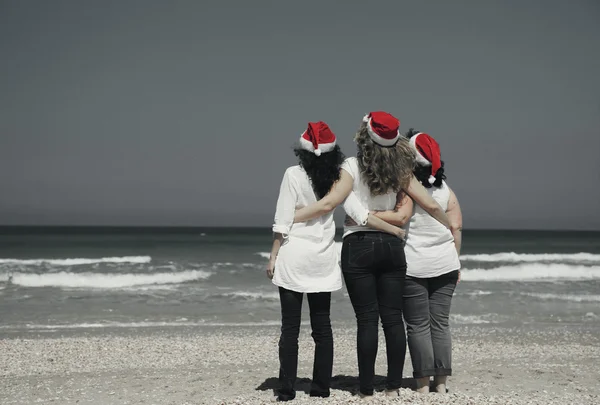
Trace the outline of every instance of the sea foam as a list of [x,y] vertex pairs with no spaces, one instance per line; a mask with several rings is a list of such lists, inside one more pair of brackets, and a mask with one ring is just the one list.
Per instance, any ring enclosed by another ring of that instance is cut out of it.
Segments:
[[[536,262],[557,262],[580,263],[600,263],[600,254],[595,254],[582,252],[578,253],[542,253],[536,254],[508,252],[502,252],[491,254],[469,254],[460,256],[460,260],[464,262],[471,261],[485,262],[489,263],[500,262],[510,262],[514,263],[525,262],[529,263]],[[267,259],[271,256],[269,252],[257,252],[256,254]],[[336,242],[338,250],[341,251],[341,242]]]
[[552,264],[529,263],[513,266],[501,266],[490,269],[465,269],[461,270],[461,280],[466,282],[475,281],[486,281],[490,282],[499,281],[542,281],[565,280],[591,280],[600,279],[600,267],[596,266],[587,266],[563,264]]
[[178,284],[193,281],[208,279],[213,273],[200,270],[188,270],[186,271],[167,273],[137,274],[127,273],[123,274],[115,273],[83,273],[63,272],[39,274],[15,272],[11,273],[0,274],[0,281],[2,281],[25,287],[48,287],[71,288],[117,289],[138,286],[170,284]]
[[151,256],[125,256],[123,257],[86,258],[75,258],[53,259],[11,259],[13,258],[0,259],[0,265],[4,264],[19,265],[41,265],[45,264],[57,266],[70,266],[85,265],[103,263],[135,263],[142,264],[151,262]]
[[501,253],[485,254],[460,255],[461,261],[498,262],[566,262],[577,263],[600,262],[600,254],[584,253],[585,252],[568,254],[564,253],[550,253],[532,254],[526,253],[502,252]]

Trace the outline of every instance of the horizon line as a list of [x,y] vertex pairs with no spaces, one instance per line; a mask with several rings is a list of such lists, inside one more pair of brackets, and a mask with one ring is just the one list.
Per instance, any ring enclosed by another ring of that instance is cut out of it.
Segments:
[[[175,230],[215,229],[259,229],[263,230],[272,228],[269,226],[258,226],[238,225],[216,226],[192,225],[76,225],[72,224],[68,225],[29,225],[25,224],[13,225],[4,225],[0,224],[0,230],[9,230],[44,229],[48,230],[53,229],[116,229],[125,230],[129,229],[134,230],[138,229]],[[494,231],[498,232],[502,231],[517,232],[600,232],[600,229],[552,229],[530,228],[463,228],[464,231]],[[343,227],[336,227],[336,230],[343,230]]]

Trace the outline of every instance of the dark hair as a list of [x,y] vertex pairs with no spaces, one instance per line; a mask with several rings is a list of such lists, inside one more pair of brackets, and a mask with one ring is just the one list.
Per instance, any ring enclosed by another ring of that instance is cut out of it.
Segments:
[[[430,166],[425,166],[421,165],[417,162],[413,171],[415,176],[421,183],[425,187],[430,189],[433,185],[437,188],[442,187],[442,181],[446,179],[445,171],[444,166],[444,162],[442,159],[440,168],[437,172],[435,176],[435,181],[432,186],[429,182],[429,178],[431,174]],[[415,128],[410,128],[406,134],[406,137],[409,139],[421,132],[414,129]]]
[[294,154],[298,157],[300,166],[305,170],[311,182],[314,191],[318,199],[323,198],[330,190],[335,182],[339,180],[340,176],[340,167],[346,158],[337,144],[330,152],[323,153],[318,157],[312,152],[306,150],[299,147],[294,148]]

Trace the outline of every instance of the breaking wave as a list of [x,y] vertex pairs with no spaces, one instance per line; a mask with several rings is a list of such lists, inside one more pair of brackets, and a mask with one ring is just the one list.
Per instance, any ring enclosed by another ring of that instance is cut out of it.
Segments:
[[64,272],[40,274],[24,273],[19,272],[0,274],[0,280],[15,285],[26,287],[48,287],[71,288],[114,289],[118,289],[139,286],[159,285],[166,284],[178,284],[193,281],[204,280],[210,277],[213,273],[200,270],[190,270],[180,272],[145,274],[136,274],[128,273],[124,274],[90,273],[80,273]]

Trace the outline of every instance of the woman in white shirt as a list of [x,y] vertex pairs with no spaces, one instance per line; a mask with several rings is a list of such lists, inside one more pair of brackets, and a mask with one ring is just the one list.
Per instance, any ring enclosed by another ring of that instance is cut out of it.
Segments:
[[[294,223],[294,215],[297,208],[313,203],[327,194],[340,176],[340,170],[344,157],[336,142],[335,136],[325,122],[311,122],[301,137],[299,147],[294,150],[300,164],[286,169],[280,188],[273,228],[274,240],[266,274],[279,289],[282,318],[282,325],[279,346],[280,369],[279,378],[280,387],[276,398],[279,402],[295,399],[294,383],[296,379],[298,359],[298,342],[303,294],[307,294],[310,311],[312,334],[315,344],[315,353],[310,396],[329,397],[333,360],[333,340],[330,319],[330,302],[331,292],[341,289],[342,283],[337,250],[334,243],[335,225],[332,213],[304,223]],[[400,241],[399,237],[404,235],[404,231],[372,216],[362,209],[355,217],[396,236],[389,236]]]
[[[417,381],[417,391],[422,392],[430,392],[430,377],[434,377],[434,389],[440,393],[445,393],[447,376],[451,376],[451,335],[449,325],[449,316],[452,297],[460,275],[460,262],[459,257],[461,245],[462,216],[459,204],[455,194],[445,182],[444,166],[438,143],[430,135],[410,129],[407,135],[416,157],[417,166],[414,171],[416,178],[427,188],[428,192],[445,210],[450,222],[450,231],[432,218],[417,205],[408,223],[405,249],[407,264],[407,275],[404,293],[404,316],[407,327],[408,342],[413,368],[413,375]],[[396,213],[389,211],[374,214],[395,225],[402,226],[407,219]]]
[[400,136],[398,119],[385,112],[372,112],[364,118],[355,139],[358,149],[356,158],[348,158],[342,166],[342,175],[330,193],[318,202],[299,210],[296,214],[296,221],[302,221],[328,213],[338,204],[344,201],[344,209],[359,225],[345,226],[341,259],[342,271],[348,292],[357,320],[357,350],[359,371],[360,397],[367,398],[373,396],[373,383],[378,345],[378,323],[381,316],[386,341],[388,370],[386,386],[386,395],[397,396],[401,385],[406,349],[406,340],[402,316],[403,294],[406,271],[406,263],[402,240],[368,227],[356,212],[382,211],[395,209],[397,195],[403,187],[421,205],[444,224],[448,224],[447,217],[441,208],[414,177],[412,172],[415,157],[406,139]]

